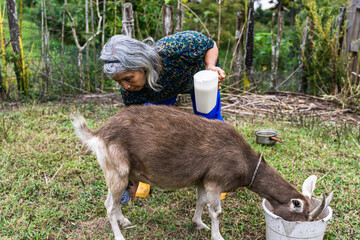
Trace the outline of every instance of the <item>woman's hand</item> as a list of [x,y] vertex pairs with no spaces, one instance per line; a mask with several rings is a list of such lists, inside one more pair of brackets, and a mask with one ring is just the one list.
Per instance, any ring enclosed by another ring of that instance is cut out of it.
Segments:
[[215,42],[213,48],[209,49],[206,54],[205,57],[205,65],[206,65],[205,69],[218,72],[219,78],[219,82],[218,87],[219,91],[221,88],[221,84],[225,78],[226,76],[225,72],[219,67],[215,66],[218,58],[218,48]]
[[225,71],[219,67],[215,66],[208,66],[207,65],[206,70],[209,70],[217,72],[219,76],[219,78],[218,82],[219,82],[218,87],[219,91],[221,88],[220,84],[221,86],[221,84],[224,80],[226,76]]

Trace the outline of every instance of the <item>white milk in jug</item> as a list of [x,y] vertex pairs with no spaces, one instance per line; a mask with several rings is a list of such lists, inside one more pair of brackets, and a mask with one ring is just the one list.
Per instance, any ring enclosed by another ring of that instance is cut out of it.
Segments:
[[195,98],[197,111],[206,114],[208,113],[215,107],[217,98],[218,86],[218,73],[214,71],[208,70],[204,70],[200,71],[194,75],[194,84]]

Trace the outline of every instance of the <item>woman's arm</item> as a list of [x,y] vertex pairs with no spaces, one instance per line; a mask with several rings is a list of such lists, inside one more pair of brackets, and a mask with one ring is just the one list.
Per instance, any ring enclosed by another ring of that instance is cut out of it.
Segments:
[[210,70],[218,72],[219,76],[219,89],[221,89],[220,85],[223,80],[224,80],[226,76],[225,72],[221,68],[216,66],[216,64],[218,57],[218,48],[215,42],[213,48],[209,49],[206,54],[205,57],[205,62],[206,66],[205,68],[206,70]]

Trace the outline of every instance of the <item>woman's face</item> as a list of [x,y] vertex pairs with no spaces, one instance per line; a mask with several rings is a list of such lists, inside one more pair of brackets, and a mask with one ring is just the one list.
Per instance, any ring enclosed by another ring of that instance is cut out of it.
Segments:
[[112,79],[114,80],[120,84],[124,89],[131,92],[135,91],[139,91],[143,89],[145,85],[146,79],[145,72],[142,68],[142,70],[134,71],[130,71],[119,74],[118,74]]

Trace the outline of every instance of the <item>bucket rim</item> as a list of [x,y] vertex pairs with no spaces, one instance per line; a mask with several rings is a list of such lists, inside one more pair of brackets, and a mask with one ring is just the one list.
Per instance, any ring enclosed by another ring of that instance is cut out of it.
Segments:
[[[300,223],[302,221],[288,221],[277,215],[276,215],[269,210],[266,206],[266,202],[268,202],[266,198],[264,198],[262,202],[262,206],[265,213],[275,219],[280,219],[287,222],[298,222]],[[329,212],[328,213],[326,217],[316,221],[311,221],[314,222],[327,222],[332,218],[333,212],[331,207],[329,205],[327,208]],[[311,198],[316,200],[321,201],[315,198]]]
[[[262,130],[257,130],[255,131],[255,135],[261,137],[273,137],[277,135],[278,134],[277,131],[270,129],[260,129]],[[270,133],[273,135],[263,135],[260,133],[267,133],[265,132]]]

